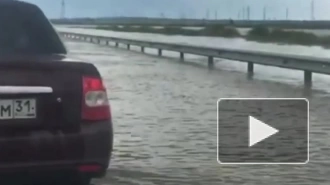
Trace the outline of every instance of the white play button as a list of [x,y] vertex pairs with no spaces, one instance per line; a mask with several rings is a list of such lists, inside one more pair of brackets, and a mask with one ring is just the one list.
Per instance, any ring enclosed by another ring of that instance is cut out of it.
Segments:
[[278,130],[272,127],[257,119],[251,116],[249,116],[249,147],[253,146],[263,140],[277,133],[278,131]]

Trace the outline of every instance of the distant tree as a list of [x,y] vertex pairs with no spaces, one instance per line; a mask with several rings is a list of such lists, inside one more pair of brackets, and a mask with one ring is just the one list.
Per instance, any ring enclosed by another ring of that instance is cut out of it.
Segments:
[[234,25],[234,21],[231,19],[230,18],[229,23],[230,25]]

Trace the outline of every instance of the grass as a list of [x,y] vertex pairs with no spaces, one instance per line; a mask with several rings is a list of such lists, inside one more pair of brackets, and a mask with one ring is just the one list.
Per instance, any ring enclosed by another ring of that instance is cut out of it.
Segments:
[[239,37],[240,35],[236,28],[217,26],[213,26],[205,27],[204,29],[200,30],[194,30],[184,29],[180,27],[173,26],[169,26],[161,28],[155,28],[147,26],[141,26],[137,27],[131,26],[125,26],[121,27],[117,26],[97,26],[96,30],[97,29],[107,30],[118,31],[129,32],[148,33],[152,33],[170,35],[176,35],[197,36],[208,36],[229,37]]
[[220,25],[213,25],[211,26],[207,26],[203,29],[199,31],[204,36],[212,36],[229,37],[239,37],[241,36],[237,29],[233,27],[227,27]]
[[214,25],[208,26],[200,30],[191,30],[176,26],[169,26],[161,28],[156,28],[149,26],[121,26],[123,27],[115,26],[98,26],[97,29],[117,31],[124,32],[152,33],[156,34],[173,35],[198,36],[224,37],[229,38],[244,38],[247,40],[253,41],[270,43],[289,44],[294,44],[310,46],[314,45],[323,47],[330,48],[330,36],[318,36],[312,33],[308,33],[301,31],[292,31],[284,30],[280,28],[270,28],[263,26],[256,26],[249,31],[247,35],[241,35],[238,30],[234,27],[225,26],[219,25]]
[[249,31],[245,38],[248,40],[262,42],[280,43],[283,44],[295,44],[309,46],[322,46],[328,48],[330,47],[330,36],[325,36],[327,37],[322,36],[318,36],[312,33],[308,33],[300,31],[293,31],[283,30],[279,28],[270,29],[265,27],[259,26],[257,26]]

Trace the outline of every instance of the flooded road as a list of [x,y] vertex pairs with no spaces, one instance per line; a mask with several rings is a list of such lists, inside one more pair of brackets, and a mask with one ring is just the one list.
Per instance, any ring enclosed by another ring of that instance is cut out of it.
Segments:
[[[180,62],[176,59],[168,58],[159,58],[138,53],[80,42],[66,41],[67,47],[72,55],[95,64],[102,74],[107,87],[112,109],[115,133],[115,141],[113,159],[107,175],[103,180],[95,180],[94,184],[111,185],[125,184],[130,185],[141,184],[145,185],[162,184],[166,185],[229,184],[261,185],[268,184],[276,185],[280,184],[295,185],[328,184],[330,169],[330,102],[330,76],[320,75],[314,75],[315,89],[310,96],[305,95],[302,85],[302,72],[276,68],[255,66],[256,75],[254,80],[248,80],[245,73],[246,65],[222,60],[216,60],[216,69],[211,71],[204,67],[206,59],[202,57],[192,56],[186,57],[189,62]],[[302,97],[309,97],[310,106],[310,162],[306,165],[261,165],[237,166],[219,165],[216,160],[216,137],[217,133],[216,116],[216,102],[219,98],[238,97],[271,97],[275,98]],[[169,56],[179,56],[175,53],[163,52]],[[153,50],[146,50],[147,53],[153,53]]]

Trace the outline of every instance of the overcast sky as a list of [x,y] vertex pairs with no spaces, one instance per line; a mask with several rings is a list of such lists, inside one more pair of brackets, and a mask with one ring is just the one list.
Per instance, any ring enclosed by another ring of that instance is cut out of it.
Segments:
[[[311,0],[65,0],[66,4],[65,17],[95,17],[118,16],[161,17],[161,16],[175,18],[183,17],[188,18],[206,18],[208,13],[210,19],[214,19],[216,16],[216,10],[218,19],[225,18],[230,18],[237,19],[240,11],[243,7],[250,6],[250,19],[263,19],[263,7],[267,6],[267,19],[286,19],[286,9],[288,8],[289,19],[307,20],[311,20]],[[41,7],[49,18],[59,18],[61,10],[61,0],[24,0],[26,1],[34,3]],[[330,0],[314,0],[314,15],[315,19],[330,19]],[[242,18],[242,10],[240,15]]]

